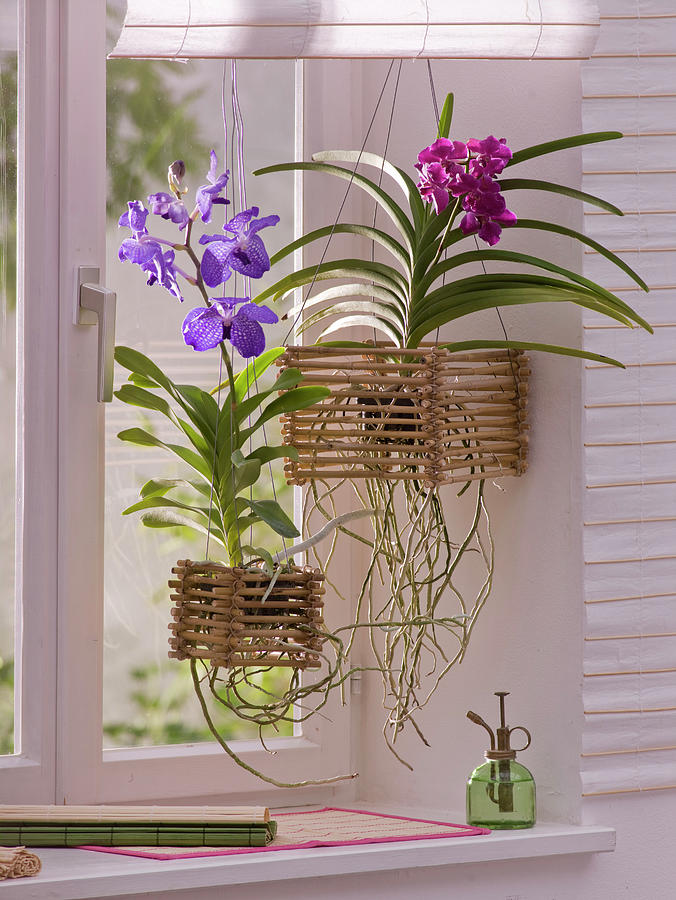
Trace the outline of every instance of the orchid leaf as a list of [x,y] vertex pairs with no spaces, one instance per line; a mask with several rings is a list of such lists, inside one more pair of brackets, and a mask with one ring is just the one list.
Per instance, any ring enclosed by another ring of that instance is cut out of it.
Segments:
[[264,445],[253,451],[245,458],[250,459],[256,459],[264,464],[280,458],[298,459],[298,452],[295,447],[283,445],[274,446],[272,445]]
[[649,292],[649,287],[641,277],[623,260],[605,246],[584,234],[570,228],[553,223],[544,222],[539,220],[519,219],[515,225],[510,227],[541,230],[563,235],[573,238],[588,246],[623,270],[637,284],[645,291]]
[[248,505],[255,514],[278,534],[287,538],[294,538],[299,536],[299,532],[292,520],[287,515],[278,503],[273,500],[248,500]]
[[454,104],[454,97],[453,93],[448,93],[444,102],[439,120],[438,129],[438,138],[444,138],[448,139],[452,120]]
[[174,383],[163,373],[161,369],[146,356],[138,351],[134,349],[123,346],[116,346],[115,351],[115,361],[133,373],[138,373],[148,380],[153,382],[162,387],[174,397],[176,392]]
[[[424,296],[432,284],[444,273],[456,267],[482,261],[489,261],[510,262],[529,265],[559,274],[610,299],[617,300],[615,296],[594,282],[572,271],[541,258],[518,252],[492,249],[485,250],[474,250],[458,254],[434,266],[420,284],[420,302],[424,303]],[[412,308],[416,305],[415,299]]]
[[355,296],[367,296],[391,304],[395,304],[401,314],[406,314],[406,306],[402,303],[401,299],[386,289],[371,283],[367,284],[360,282],[355,283],[337,285],[329,288],[304,300],[302,304],[289,310],[287,315],[296,317],[315,306],[331,300],[341,303],[343,299],[350,299]]
[[211,479],[210,468],[198,454],[184,446],[166,443],[148,432],[140,428],[131,428],[118,433],[117,437],[121,440],[144,446],[160,447],[168,450],[176,455],[207,479]]
[[[247,393],[249,388],[285,351],[285,347],[273,347],[263,352],[259,357],[249,361],[247,365],[239,374],[235,379],[235,402],[240,402]],[[214,394],[220,389],[229,387],[227,379],[210,392]]]
[[622,138],[623,133],[616,131],[580,134],[536,145],[513,152],[512,158],[507,165],[511,166],[533,158],[562,150],[604,141],[614,140]]
[[321,332],[320,337],[321,338],[338,330],[354,326],[363,326],[376,329],[384,333],[396,345],[402,345],[402,338],[392,328],[388,322],[374,315],[351,315],[342,317],[328,326]]
[[306,318],[298,330],[302,333],[319,321],[331,315],[344,315],[348,313],[371,313],[390,323],[391,327],[400,335],[399,342],[401,342],[406,323],[396,309],[392,306],[374,301],[345,300],[338,304],[321,310]]
[[254,298],[253,302],[259,303],[272,296],[276,302],[300,286],[324,280],[341,278],[356,278],[374,282],[393,292],[405,302],[406,284],[401,274],[391,267],[381,263],[356,259],[343,259],[327,262],[302,269],[283,278],[263,291]]
[[[206,523],[208,523],[209,517],[209,508],[193,506],[170,498],[159,496],[152,496],[139,501],[123,510],[122,515],[126,515],[143,510],[157,508],[170,508],[179,509],[191,512],[197,515]],[[220,515],[216,509],[212,509],[211,513],[213,521],[220,527]]]
[[168,403],[164,399],[149,391],[136,385],[124,384],[114,393],[117,398],[130,405],[161,412],[167,417],[171,417],[171,409]]
[[420,323],[416,325],[412,323],[407,345],[415,347],[433,330],[451,321],[485,309],[514,305],[524,305],[532,303],[574,301],[577,305],[603,314],[615,319],[625,325],[631,325],[630,319],[585,289],[571,284],[560,283],[566,286],[531,286],[526,284],[510,286],[496,284],[495,289],[457,293],[448,297],[439,297],[433,307],[428,310]]
[[526,189],[557,193],[601,208],[618,216],[623,216],[623,212],[617,207],[609,202],[590,194],[562,185],[541,180],[515,178],[517,179],[504,179],[499,182],[501,191]]
[[325,237],[329,237],[335,234],[353,234],[374,241],[391,253],[405,270],[410,271],[410,258],[403,246],[391,236],[379,229],[368,226],[353,224],[337,224],[317,229],[307,234],[287,245],[270,258],[271,265],[273,265],[293,252],[312,242]]
[[[183,516],[168,509],[163,511],[145,513],[141,518],[142,523],[147,527],[160,528],[187,527],[204,535],[208,534],[207,528],[186,516]],[[211,537],[223,546],[225,546],[223,540],[212,530]]]
[[419,328],[430,314],[435,311],[437,303],[445,304],[452,301],[455,295],[478,295],[495,290],[515,291],[518,298],[518,291],[541,288],[546,290],[551,289],[591,299],[603,307],[601,311],[627,324],[630,319],[651,333],[653,328],[627,304],[609,292],[599,293],[589,288],[546,276],[523,273],[516,274],[500,274],[478,275],[456,281],[437,289],[416,304],[416,309],[411,311],[410,330]]
[[440,345],[452,352],[463,352],[478,349],[496,349],[500,348],[538,351],[586,359],[619,367],[626,368],[622,363],[610,357],[593,353],[583,350],[557,345],[515,340],[468,340],[470,341],[453,342]]
[[164,495],[169,491],[177,487],[191,488],[206,497],[210,497],[211,487],[207,482],[190,480],[178,478],[170,479],[152,479],[145,483],[141,489],[140,494],[142,498],[153,496]]
[[316,385],[308,385],[289,390],[277,397],[264,409],[256,422],[249,428],[242,431],[241,438],[242,445],[267,421],[283,414],[314,405],[330,395],[330,390],[324,386]]
[[408,251],[412,252],[415,237],[414,228],[403,210],[385,191],[372,181],[359,173],[337,166],[314,162],[298,162],[274,165],[256,170],[253,175],[258,175],[284,171],[313,171],[319,173],[330,174],[353,183],[374,198],[392,220],[402,235],[407,245]]
[[374,167],[385,173],[397,183],[407,199],[417,227],[424,219],[424,206],[415,182],[404,170],[395,166],[381,156],[367,151],[335,150],[337,151],[323,151],[313,154],[313,161],[342,161],[356,164],[357,162]]
[[148,389],[156,389],[160,386],[155,382],[137,372],[131,372],[128,377],[128,381],[136,385],[136,386]]
[[235,485],[234,487],[235,493],[239,493],[255,484],[260,476],[261,468],[261,461],[256,459],[246,460],[237,468],[235,474]]

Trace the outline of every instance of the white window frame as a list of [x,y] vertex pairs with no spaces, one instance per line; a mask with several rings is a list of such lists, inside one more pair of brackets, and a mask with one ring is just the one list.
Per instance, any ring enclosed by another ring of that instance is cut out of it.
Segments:
[[[26,334],[26,359],[21,382],[24,463],[19,473],[21,519],[18,546],[28,548],[17,578],[22,609],[19,724],[22,736],[18,755],[0,758],[0,791],[5,802],[83,803],[209,799],[222,801],[239,795],[270,804],[346,799],[353,783],[290,791],[270,787],[237,767],[215,743],[102,750],[104,463],[104,409],[96,400],[97,329],[74,325],[77,267],[98,266],[105,284],[105,0],[22,0],[21,22],[25,33],[23,60],[22,169],[27,175],[20,201],[25,252],[21,255],[19,349]],[[247,763],[282,781],[315,780],[350,771],[350,710],[334,695],[318,720],[305,723],[302,736],[273,740],[274,757],[256,741],[236,742],[235,748]]]

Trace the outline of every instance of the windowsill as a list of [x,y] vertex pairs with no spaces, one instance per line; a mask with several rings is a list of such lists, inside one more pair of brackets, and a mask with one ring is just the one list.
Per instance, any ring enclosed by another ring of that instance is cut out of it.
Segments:
[[[3,899],[39,900],[47,896],[52,900],[88,900],[95,898],[195,890],[223,885],[248,884],[409,868],[440,866],[611,851],[615,849],[615,830],[611,827],[539,824],[532,829],[513,831],[497,831],[482,836],[324,848],[231,856],[163,861],[73,849],[41,849],[37,851],[43,863],[42,873],[35,877],[2,882],[0,890]],[[427,810],[401,810],[401,814],[431,818],[441,815]],[[462,821],[445,814],[445,820]]]

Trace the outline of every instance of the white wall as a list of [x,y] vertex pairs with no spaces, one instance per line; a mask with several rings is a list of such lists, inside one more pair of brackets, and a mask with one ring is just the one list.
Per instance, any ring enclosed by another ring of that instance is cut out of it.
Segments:
[[[533,354],[531,465],[525,476],[487,487],[487,500],[496,539],[495,587],[482,613],[465,661],[449,673],[435,699],[418,719],[432,746],[425,749],[414,734],[402,735],[401,751],[416,764],[411,775],[387,752],[379,732],[383,718],[378,677],[365,677],[362,702],[360,791],[365,799],[463,810],[465,777],[481,760],[487,735],[464,717],[470,707],[493,723],[497,712],[496,690],[509,690],[508,722],[526,725],[533,733],[533,747],[522,759],[536,773],[540,817],[573,822],[579,815],[581,588],[580,503],[580,364],[573,359]],[[580,131],[579,69],[571,63],[435,62],[433,68],[440,103],[448,90],[456,92],[456,109],[451,136],[463,139],[496,134],[514,149]],[[410,170],[419,149],[431,142],[436,134],[425,62],[404,65],[389,156]],[[524,310],[506,309],[502,314],[509,336],[580,346],[580,318],[575,308],[544,303]],[[582,212],[574,201],[516,191],[505,194],[510,208],[523,217],[550,219],[580,228]],[[571,242],[540,237],[535,231],[505,231],[500,245],[554,258],[573,269],[580,267],[581,253]],[[566,184],[580,184],[579,155],[573,150],[526,164],[513,171],[523,177],[543,177]],[[502,338],[497,313],[492,310],[463,322],[463,336]],[[471,499],[459,503],[452,489],[445,493],[446,511],[457,536],[469,521]],[[364,116],[369,115],[383,79],[384,63],[366,64]],[[375,149],[384,143],[382,128],[369,146]],[[499,269],[514,270],[508,263]]]
[[[581,432],[581,364],[574,360],[537,354],[532,360],[530,469],[520,481],[508,479],[488,493],[497,547],[495,583],[463,665],[452,671],[420,721],[432,747],[426,750],[414,737],[403,735],[402,751],[416,762],[412,775],[394,760],[383,745],[381,693],[377,677],[365,677],[358,713],[360,776],[356,791],[365,800],[445,808],[462,822],[465,777],[482,759],[486,733],[467,722],[465,711],[471,707],[493,723],[496,711],[494,690],[510,690],[509,722],[531,728],[534,746],[521,757],[537,778],[539,819],[605,824],[618,828],[616,853],[397,872],[302,883],[302,896],[322,893],[326,898],[409,897],[413,888],[419,896],[489,900],[654,900],[676,897],[676,877],[670,828],[671,793],[580,801],[579,763],[582,721],[581,683],[582,663]],[[452,137],[505,136],[513,149],[581,131],[579,69],[576,63],[435,62],[433,66],[440,103],[448,89],[457,95]],[[389,157],[409,168],[418,150],[435,137],[425,62],[404,64]],[[581,317],[576,309],[543,305],[524,312],[503,312],[510,336],[581,346]],[[523,216],[550,219],[582,230],[582,212],[574,201],[515,192],[508,194],[508,206]],[[570,240],[546,240],[530,232],[506,233],[503,245],[547,256],[580,271],[582,253]],[[575,150],[519,166],[518,175],[543,178],[580,186],[582,165]],[[365,128],[386,71],[386,62],[366,62],[361,116]],[[501,337],[495,314],[482,314],[466,333]],[[298,896],[299,884],[278,886],[278,900]],[[382,152],[385,125],[382,121],[368,149]],[[257,896],[252,888],[235,893],[244,900]],[[340,93],[340,85],[326,78],[324,85]],[[447,511],[459,505],[449,491]]]

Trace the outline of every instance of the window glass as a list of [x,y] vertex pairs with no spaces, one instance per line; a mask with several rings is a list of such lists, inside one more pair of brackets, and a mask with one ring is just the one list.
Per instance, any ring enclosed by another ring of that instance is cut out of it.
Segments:
[[3,485],[3,502],[0,506],[0,565],[3,575],[0,591],[0,754],[11,754],[14,749],[14,664],[15,608],[14,587],[15,517],[15,465],[16,327],[17,143],[17,4],[7,0],[0,10],[0,422],[0,479]]
[[[210,149],[215,149],[223,172],[225,132],[222,112],[225,108],[228,129],[227,168],[237,154],[231,100],[232,68],[228,60],[195,60],[185,64],[161,61],[111,60],[107,63],[108,244],[106,285],[117,292],[117,344],[136,348],[152,358],[175,381],[211,389],[219,383],[219,351],[196,352],[182,342],[181,324],[190,309],[203,305],[195,289],[183,282],[184,304],[159,285],[147,286],[139,267],[118,260],[118,247],[129,231],[116,225],[129,200],[147,201],[148,194],[167,190],[167,166],[178,158],[185,161],[189,203],[197,187],[206,183]],[[209,734],[193,693],[188,663],[168,659],[169,590],[167,582],[178,558],[205,559],[205,540],[184,529],[153,529],[142,526],[139,514],[121,515],[124,509],[139,500],[140,487],[152,478],[184,475],[168,453],[119,441],[117,432],[139,426],[166,440],[176,440],[170,424],[159,421],[162,417],[114,400],[106,409],[105,641],[104,658],[104,747],[151,745],[209,740]],[[244,126],[243,146],[247,204],[259,206],[261,215],[279,214],[281,223],[262,234],[270,254],[293,238],[293,176],[253,178],[252,169],[272,163],[294,159],[294,64],[290,61],[240,61],[237,65],[237,83]],[[201,233],[220,232],[225,208],[230,216],[239,210],[238,177],[231,177],[228,193],[232,205],[215,207],[211,225],[196,224],[193,245]],[[224,712],[218,723],[225,738],[256,737],[259,730]],[[177,242],[179,233],[173,223],[151,215],[146,223],[155,235]],[[292,516],[293,494],[277,467],[275,489],[282,505]],[[265,328],[268,347],[283,341],[289,323]],[[125,4],[109,4],[111,45]],[[289,270],[280,265],[250,287],[254,293]],[[227,296],[241,296],[245,286],[231,279],[225,286]],[[117,367],[116,388],[126,380],[127,372]],[[274,676],[266,675],[266,687],[274,689]],[[273,421],[267,439],[275,440]]]

